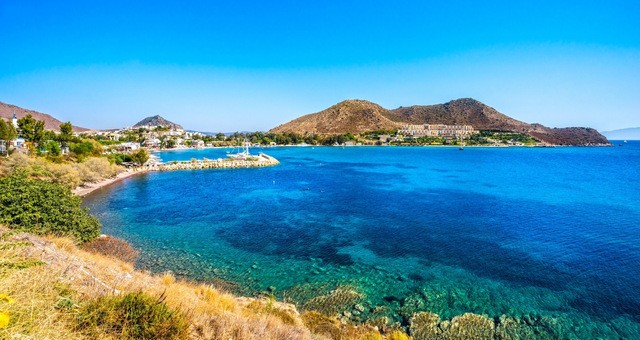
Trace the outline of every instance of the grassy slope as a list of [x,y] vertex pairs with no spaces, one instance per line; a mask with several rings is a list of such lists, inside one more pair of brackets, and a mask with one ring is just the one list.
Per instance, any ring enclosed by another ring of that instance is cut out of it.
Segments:
[[[383,339],[368,326],[356,327],[336,324],[334,320],[323,317],[317,324],[309,325],[319,335],[311,332],[294,306],[266,299],[256,299],[236,297],[209,285],[177,281],[169,274],[155,275],[135,270],[131,264],[81,250],[66,238],[44,238],[22,233],[17,234],[0,227],[0,283],[0,294],[7,294],[16,301],[11,304],[0,305],[0,311],[10,312],[11,320],[9,326],[0,330],[0,338],[10,338],[23,335],[39,339],[81,339],[86,337],[74,330],[74,316],[80,306],[97,297],[143,291],[152,296],[165,296],[167,305],[186,314],[190,322],[190,337],[199,339],[320,339],[327,337],[321,334],[333,335],[342,334],[340,338],[353,339],[369,334],[375,339]],[[111,338],[105,334],[102,338]]]

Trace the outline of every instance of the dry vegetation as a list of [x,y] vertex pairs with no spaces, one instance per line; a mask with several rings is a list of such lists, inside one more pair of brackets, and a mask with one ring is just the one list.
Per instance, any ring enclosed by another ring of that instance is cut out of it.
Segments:
[[57,163],[49,161],[41,157],[30,157],[22,153],[15,152],[9,158],[3,158],[0,162],[0,176],[8,176],[18,171],[24,171],[32,178],[43,180],[49,182],[56,183],[67,187],[73,189],[86,183],[94,183],[109,178],[113,177],[124,170],[124,168],[109,163],[108,159],[101,157],[91,157],[86,159],[80,163]]
[[128,263],[134,263],[139,254],[130,244],[123,240],[109,236],[101,236],[90,242],[85,243],[80,246],[82,250],[115,258]]

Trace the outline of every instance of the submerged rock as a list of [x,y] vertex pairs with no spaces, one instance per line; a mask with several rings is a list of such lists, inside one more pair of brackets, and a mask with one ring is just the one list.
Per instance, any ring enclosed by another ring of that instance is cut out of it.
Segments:
[[437,314],[426,312],[416,313],[411,319],[410,324],[410,333],[415,340],[433,339],[442,334],[442,330],[439,328],[440,318]]

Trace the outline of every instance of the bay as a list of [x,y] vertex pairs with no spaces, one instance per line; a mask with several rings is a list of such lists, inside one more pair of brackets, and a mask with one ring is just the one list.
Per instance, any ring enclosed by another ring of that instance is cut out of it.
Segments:
[[[530,327],[544,329],[551,337],[582,338],[637,338],[640,334],[640,282],[640,142],[631,141],[623,146],[592,148],[484,148],[412,147],[279,147],[260,150],[279,159],[281,164],[270,168],[158,172],[133,177],[87,196],[84,204],[102,221],[104,233],[126,239],[142,252],[137,266],[156,272],[170,271],[187,278],[217,284],[244,295],[271,294],[306,308],[337,287],[348,287],[359,294],[356,321],[386,317],[403,324],[416,311],[430,311],[448,319],[470,311],[497,319],[503,316],[525,320]],[[166,161],[225,157],[228,148],[163,152],[157,155]]]

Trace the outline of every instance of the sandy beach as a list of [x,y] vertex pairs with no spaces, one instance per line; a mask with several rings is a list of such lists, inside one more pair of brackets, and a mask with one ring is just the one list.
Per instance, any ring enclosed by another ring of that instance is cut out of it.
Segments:
[[78,196],[83,197],[94,191],[126,178],[136,175],[148,172],[148,169],[132,170],[131,169],[117,175],[117,176],[95,183],[89,183],[74,189],[72,192]]

